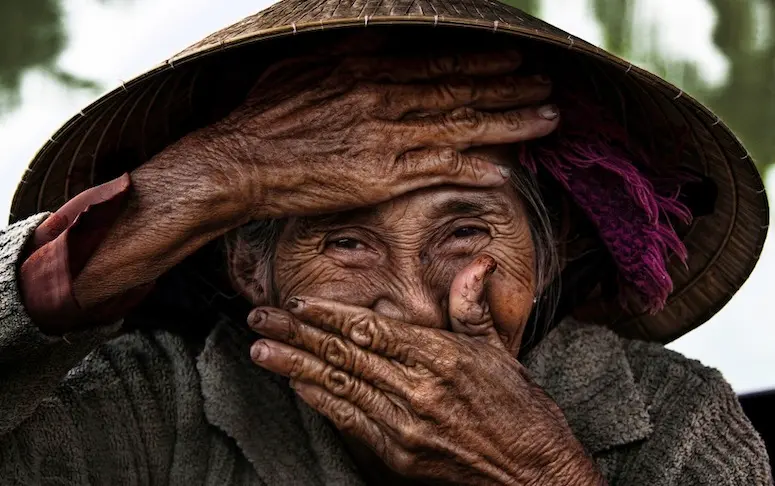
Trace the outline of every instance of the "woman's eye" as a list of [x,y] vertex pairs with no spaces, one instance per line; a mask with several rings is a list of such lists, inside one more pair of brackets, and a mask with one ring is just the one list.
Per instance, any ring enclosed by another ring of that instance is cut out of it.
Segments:
[[330,246],[340,249],[352,250],[361,249],[364,247],[363,243],[353,238],[340,238],[330,242]]
[[485,232],[484,230],[474,227],[463,227],[458,229],[453,232],[453,236],[456,238],[466,238],[479,235]]

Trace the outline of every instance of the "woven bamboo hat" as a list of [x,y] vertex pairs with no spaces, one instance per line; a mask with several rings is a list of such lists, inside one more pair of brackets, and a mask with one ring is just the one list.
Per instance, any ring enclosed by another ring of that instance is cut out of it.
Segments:
[[[607,104],[634,135],[649,140],[660,153],[680,153],[675,162],[712,182],[714,188],[701,190],[693,209],[698,215],[691,225],[678,231],[690,254],[686,266],[677,261],[668,264],[675,287],[664,309],[655,315],[621,315],[608,324],[623,335],[667,343],[701,324],[720,310],[750,275],[762,249],[768,224],[768,207],[762,180],[747,152],[730,130],[709,110],[671,84],[547,23],[493,0],[286,0],[213,34],[146,73],[108,93],[67,122],[35,156],[12,202],[12,222],[42,211],[54,211],[77,193],[140,165],[177,138],[226,114],[240,102],[264,67],[274,61],[303,50],[321,37],[341,35],[360,29],[382,29],[418,44],[431,36],[448,35],[461,36],[497,46],[518,42],[541,51],[554,76],[564,75],[553,68],[563,66],[582,82],[591,83],[600,101]],[[680,149],[671,142],[678,131],[685,135]]]

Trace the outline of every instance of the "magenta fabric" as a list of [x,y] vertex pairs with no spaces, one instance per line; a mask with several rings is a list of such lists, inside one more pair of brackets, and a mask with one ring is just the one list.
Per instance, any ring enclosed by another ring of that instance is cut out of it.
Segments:
[[[674,286],[666,268],[669,255],[676,254],[684,264],[687,258],[686,249],[670,222],[672,217],[689,224],[691,215],[687,207],[678,200],[681,183],[690,180],[688,176],[668,167],[656,167],[651,156],[631,139],[625,129],[600,107],[579,97],[566,95],[560,105],[562,121],[556,132],[547,138],[521,145],[519,157],[524,165],[534,171],[540,166],[544,168],[560,183],[595,226],[618,268],[619,296],[622,305],[631,310],[655,313],[663,308]],[[660,154],[666,159],[671,154]]]

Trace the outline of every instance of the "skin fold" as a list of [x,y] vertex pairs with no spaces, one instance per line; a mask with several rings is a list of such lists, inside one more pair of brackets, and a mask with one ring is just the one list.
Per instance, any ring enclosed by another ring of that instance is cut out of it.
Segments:
[[[306,60],[289,60],[272,67],[239,108],[218,122],[183,137],[131,173],[132,189],[127,206],[73,284],[74,297],[84,310],[153,281],[207,243],[252,220],[271,218],[291,219],[282,236],[271,278],[281,307],[261,307],[251,314],[250,325],[264,336],[251,350],[256,364],[291,378],[298,395],[341,430],[357,464],[370,482],[438,484],[602,484],[602,478],[550,398],[532,382],[515,356],[535,292],[533,245],[519,200],[507,187],[508,163],[489,153],[487,147],[523,142],[550,134],[560,122],[557,107],[546,103],[552,84],[546,77],[520,75],[520,53],[508,52],[393,58],[336,55],[321,68],[305,68]],[[235,286],[249,296],[256,292],[236,280]],[[55,335],[79,329],[42,329]]]
[[[415,191],[375,206],[317,218],[295,218],[287,225],[279,241],[274,264],[274,283],[279,300],[289,312],[270,307],[259,307],[250,315],[250,326],[265,336],[252,347],[252,357],[258,365],[291,378],[294,389],[306,402],[329,417],[344,434],[351,454],[373,483],[400,484],[407,478],[451,484],[550,484],[600,480],[555,404],[531,381],[515,357],[535,297],[534,250],[525,213],[513,187],[506,185],[489,189],[443,186]],[[495,150],[477,155],[497,165],[509,162]]]

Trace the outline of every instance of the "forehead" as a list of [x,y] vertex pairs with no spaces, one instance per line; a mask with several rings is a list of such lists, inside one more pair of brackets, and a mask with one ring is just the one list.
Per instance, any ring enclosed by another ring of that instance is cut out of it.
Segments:
[[494,214],[504,217],[520,218],[523,214],[522,206],[515,190],[509,184],[496,188],[468,188],[452,186],[433,187],[411,192],[384,203],[369,207],[306,219],[306,226],[334,226],[348,224],[384,224],[438,221],[448,217],[459,216],[475,216]]

